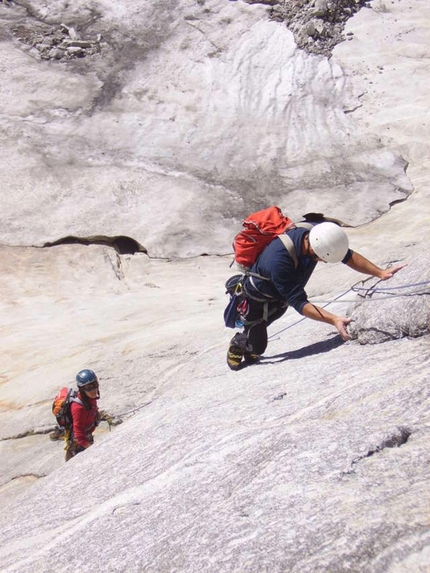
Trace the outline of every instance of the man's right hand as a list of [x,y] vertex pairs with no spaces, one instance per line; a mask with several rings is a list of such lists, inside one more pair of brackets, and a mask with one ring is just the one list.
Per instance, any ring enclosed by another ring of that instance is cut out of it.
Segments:
[[338,331],[343,340],[347,341],[351,338],[346,330],[346,326],[351,322],[351,318],[348,318],[337,315],[335,315],[316,305],[308,302],[303,308],[303,315],[310,319],[322,322],[333,325]]
[[351,337],[348,333],[346,329],[346,326],[351,322],[351,318],[347,318],[339,316],[336,316],[334,321],[333,323],[343,340],[346,341],[351,339]]

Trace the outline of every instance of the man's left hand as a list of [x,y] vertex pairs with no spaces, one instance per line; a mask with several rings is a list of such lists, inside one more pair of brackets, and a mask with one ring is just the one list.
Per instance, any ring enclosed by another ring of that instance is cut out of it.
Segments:
[[384,281],[389,279],[393,277],[397,272],[406,266],[408,265],[406,264],[401,264],[403,265],[398,265],[394,267],[391,267],[386,269],[381,272],[378,278],[379,278]]

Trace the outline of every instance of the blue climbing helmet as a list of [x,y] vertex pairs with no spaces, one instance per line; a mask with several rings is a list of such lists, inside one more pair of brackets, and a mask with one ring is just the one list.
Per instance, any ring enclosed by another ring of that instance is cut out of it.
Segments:
[[84,369],[79,372],[76,376],[76,380],[78,388],[84,388],[86,385],[91,384],[95,382],[98,383],[98,379],[96,375],[92,370],[88,369]]

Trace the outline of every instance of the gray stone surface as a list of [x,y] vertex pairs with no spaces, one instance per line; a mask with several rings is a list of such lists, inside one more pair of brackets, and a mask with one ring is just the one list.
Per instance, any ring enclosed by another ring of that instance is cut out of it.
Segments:
[[293,33],[297,45],[308,53],[319,54],[330,57],[335,46],[345,40],[348,36],[344,32],[345,25],[351,17],[363,7],[369,8],[369,3],[365,0],[301,0],[297,1],[279,0],[271,12],[271,17],[276,21],[283,22]]
[[[277,204],[297,219],[307,212],[321,210],[354,226],[369,222],[409,195],[413,188],[405,172],[406,162],[399,151],[387,149],[375,133],[361,133],[348,113],[358,105],[355,87],[332,60],[310,56],[297,48],[292,33],[281,23],[270,20],[266,5],[216,0],[200,3],[193,0],[116,3],[102,0],[94,10],[83,0],[67,4],[59,0],[48,3],[33,0],[24,6],[14,3],[0,6],[2,81],[1,85],[0,154],[3,159],[1,195],[3,223],[0,234],[1,244],[28,246],[52,243],[70,235],[79,237],[126,235],[138,241],[153,256],[183,256],[225,253],[231,250],[231,238],[245,216],[269,203]],[[66,43],[71,28],[93,46],[81,48]],[[60,42],[53,49],[43,41]]]
[[[259,205],[279,201],[286,212],[323,211],[337,218],[372,223],[348,230],[351,246],[383,267],[399,260],[409,265],[384,287],[428,278],[430,210],[429,22],[427,0],[374,1],[345,24],[351,41],[337,45],[330,60],[298,51],[284,23],[268,22],[267,5],[211,0],[163,2],[34,0],[0,3],[1,118],[0,330],[2,345],[0,400],[0,570],[10,573],[99,572],[246,572],[421,573],[428,570],[430,555],[429,500],[429,334],[410,336],[429,309],[412,307],[428,300],[421,295],[387,300],[402,309],[393,332],[405,321],[409,335],[379,344],[342,343],[334,328],[304,319],[291,311],[271,327],[269,346],[261,363],[235,373],[228,370],[224,359],[232,331],[223,328],[224,282],[230,274],[230,241],[241,216]],[[53,424],[50,401],[60,386],[71,384],[76,371],[93,366],[101,380],[101,407],[125,419],[118,428],[97,430],[94,446],[65,465],[61,442],[51,442],[43,432]],[[12,35],[13,26],[36,24],[73,28],[84,39],[102,36],[107,45],[96,55],[50,62]],[[360,277],[342,264],[319,265],[307,287],[310,296],[336,313],[353,312],[351,287]],[[375,299],[353,311],[365,337],[387,314]],[[137,240],[150,254],[119,254],[107,239],[123,235]],[[48,249],[27,246],[79,235],[99,238],[102,244],[61,244]],[[215,252],[216,256],[183,259],[166,255]]]
[[358,291],[359,297],[358,302],[352,314],[353,322],[349,333],[362,344],[375,344],[406,337],[418,337],[429,333],[430,329],[430,258],[427,253],[420,251],[418,255],[408,257],[408,266],[388,282],[377,281],[373,279],[359,286]]

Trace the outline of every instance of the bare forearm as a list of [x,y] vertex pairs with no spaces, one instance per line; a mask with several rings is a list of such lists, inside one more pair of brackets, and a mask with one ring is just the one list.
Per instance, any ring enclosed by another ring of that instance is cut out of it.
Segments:
[[372,276],[376,277],[384,281],[390,278],[400,270],[406,266],[405,264],[402,264],[385,269],[379,267],[358,253],[353,251],[350,259],[346,264],[355,271]]
[[348,262],[346,263],[349,267],[358,272],[380,278],[382,278],[383,269],[380,268],[360,254],[354,251],[353,251],[352,255]]
[[303,308],[302,312],[305,317],[321,322],[325,322],[325,323],[333,325],[336,317],[332,314],[321,308],[315,305],[308,302]]
[[346,330],[346,326],[350,323],[350,318],[334,315],[323,309],[315,305],[308,302],[305,305],[302,310],[303,315],[313,320],[326,323],[332,325],[337,329],[343,340],[348,340],[350,337]]

